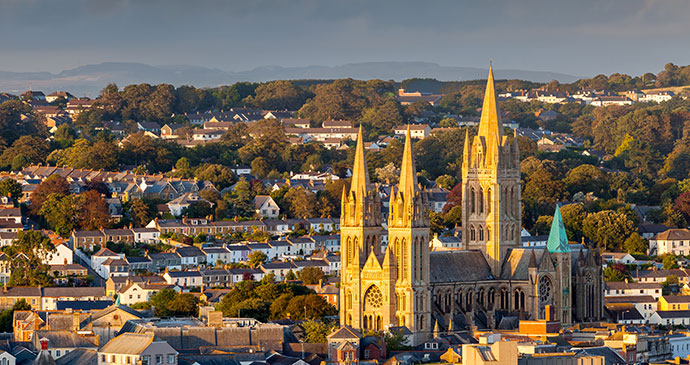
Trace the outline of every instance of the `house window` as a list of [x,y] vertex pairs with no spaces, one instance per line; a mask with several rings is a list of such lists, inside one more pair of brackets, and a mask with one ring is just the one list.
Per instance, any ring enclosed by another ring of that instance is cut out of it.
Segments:
[[150,365],[150,355],[144,355],[142,358],[142,365]]
[[56,357],[60,357],[61,355],[61,351],[60,350],[56,350]]
[[163,362],[163,356],[161,355],[155,355],[156,364],[162,364]]

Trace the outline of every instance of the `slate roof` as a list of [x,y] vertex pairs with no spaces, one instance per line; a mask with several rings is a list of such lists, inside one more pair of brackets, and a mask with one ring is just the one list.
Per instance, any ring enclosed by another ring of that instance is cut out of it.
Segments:
[[360,331],[349,326],[343,326],[335,332],[327,336],[330,339],[348,339],[357,338],[361,339],[362,335]]
[[47,287],[42,289],[44,297],[88,297],[92,296],[103,297],[106,295],[105,291],[105,287]]
[[76,348],[67,353],[56,360],[56,365],[70,365],[74,364],[85,365],[98,365],[98,354],[96,350],[81,348]]
[[113,304],[113,300],[99,300],[95,301],[83,300],[75,300],[73,301],[57,301],[56,306],[56,310],[63,310],[67,309],[87,311],[98,310],[102,310],[108,307]]
[[483,255],[480,251],[470,250],[465,251],[439,251],[430,253],[430,282],[435,283],[455,282],[462,281],[478,281],[489,280],[493,278],[490,268]]
[[106,345],[101,348],[100,352],[105,353],[138,355],[142,352],[154,341],[155,337],[153,334],[147,333],[124,333],[109,341]]
[[49,331],[35,331],[33,336],[36,338],[47,338],[49,341],[49,346],[52,348],[97,348],[99,347],[84,337],[80,336],[76,333],[72,331],[57,331],[51,330]]
[[685,318],[689,318],[690,316],[690,310],[673,310],[669,311],[658,311],[656,312],[662,319]]
[[672,228],[660,233],[656,235],[653,239],[658,240],[690,240],[690,230],[684,229]]

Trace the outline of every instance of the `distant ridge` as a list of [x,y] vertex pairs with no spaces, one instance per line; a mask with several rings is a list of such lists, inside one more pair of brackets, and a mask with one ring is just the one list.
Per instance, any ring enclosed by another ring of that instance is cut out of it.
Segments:
[[[265,66],[246,71],[232,72],[199,66],[179,65],[154,66],[140,63],[113,62],[80,66],[55,74],[47,72],[16,72],[0,71],[0,92],[20,93],[27,90],[30,84],[33,89],[48,92],[59,90],[67,90],[78,96],[96,96],[101,89],[113,81],[120,86],[145,82],[153,84],[168,83],[178,86],[183,85],[193,85],[197,87],[213,87],[230,84],[240,81],[262,82],[274,80],[311,79],[334,79],[341,78],[394,80],[399,81],[411,78],[432,78],[442,81],[462,81],[486,78],[487,68],[444,66],[427,62],[377,62],[355,63],[333,66],[315,66],[293,67]],[[506,69],[495,69],[496,79],[520,79],[538,82],[547,82],[555,79],[563,83],[570,83],[582,77],[553,72]]]

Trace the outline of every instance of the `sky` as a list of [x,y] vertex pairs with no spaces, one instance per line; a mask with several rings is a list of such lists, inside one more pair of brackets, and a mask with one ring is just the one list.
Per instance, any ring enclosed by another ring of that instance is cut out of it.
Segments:
[[0,71],[42,71],[57,72],[83,65],[105,62],[136,62],[154,65],[197,65],[231,71],[243,71],[263,66],[301,66],[316,65],[335,66],[349,63],[379,61],[425,61],[447,66],[485,67],[492,58],[495,68],[550,71],[582,76],[620,72],[634,75],[660,71],[667,62],[690,65],[690,0],[449,0],[178,0],[0,0]]

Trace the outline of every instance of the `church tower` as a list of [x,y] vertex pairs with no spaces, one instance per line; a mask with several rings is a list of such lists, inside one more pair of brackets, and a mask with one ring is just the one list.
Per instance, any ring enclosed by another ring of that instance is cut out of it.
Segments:
[[[555,319],[566,325],[572,322],[571,276],[571,250],[560,211],[560,203],[556,208],[553,219],[547,243],[547,249],[554,260],[555,266],[556,285],[553,293],[557,317]],[[537,290],[543,290],[540,286]]]
[[430,278],[429,237],[429,227],[428,200],[426,191],[421,188],[417,181],[410,131],[408,126],[404,148],[400,179],[397,189],[392,190],[390,199],[388,225],[388,254],[392,253],[397,264],[397,280],[395,284],[395,293],[397,306],[396,317],[398,325],[408,327],[414,334],[415,338],[413,342],[418,343],[427,339],[432,330],[431,311],[431,301],[429,287]]
[[[378,324],[382,326],[383,318],[376,317],[375,312],[381,312],[382,307],[395,305],[388,300],[392,295],[385,287],[370,285],[362,281],[364,265],[380,266],[381,246],[380,242],[382,230],[381,205],[380,198],[377,191],[370,184],[362,135],[362,130],[360,126],[354,159],[352,181],[348,192],[344,187],[341,205],[341,248],[340,323],[344,325],[349,325],[355,328],[375,329]],[[369,303],[364,298],[368,294]],[[376,275],[373,279],[381,279]]]
[[470,140],[467,130],[464,143],[462,173],[463,192],[462,201],[462,240],[464,249],[481,250],[490,266],[494,276],[499,277],[503,259],[510,248],[519,247],[521,224],[520,193],[520,163],[518,146],[516,137],[511,138],[504,135],[495,93],[493,71],[490,67],[483,104],[478,134]]

